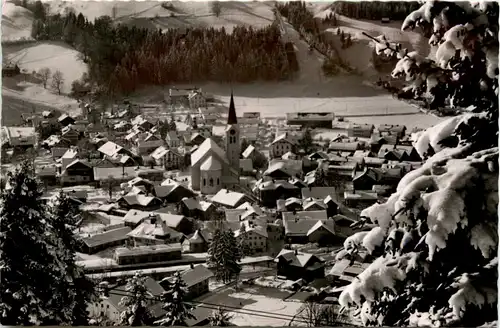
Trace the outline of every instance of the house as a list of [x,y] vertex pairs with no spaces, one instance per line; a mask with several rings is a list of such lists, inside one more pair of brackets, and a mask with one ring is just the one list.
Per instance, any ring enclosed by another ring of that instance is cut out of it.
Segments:
[[312,153],[308,156],[309,160],[313,161],[322,160],[320,159],[327,160],[328,160],[329,156],[324,152],[320,151]]
[[350,283],[368,267],[371,263],[362,263],[358,261],[352,261],[348,259],[343,259],[339,261],[336,261],[334,265],[328,273],[327,276],[334,284],[339,285],[346,285]]
[[193,91],[189,92],[188,96],[188,100],[189,106],[192,110],[197,109],[201,107],[206,107],[207,104],[206,99],[202,93],[201,91],[195,90],[197,91]]
[[267,244],[268,236],[266,226],[257,225],[253,220],[245,220],[240,223],[240,228],[234,231],[234,236],[238,242],[243,241],[247,248],[252,254],[265,252],[267,249]]
[[311,197],[303,200],[302,207],[303,211],[318,211],[325,210],[327,209],[327,205],[320,199],[316,199],[316,198]]
[[285,242],[292,244],[298,244],[317,243],[325,245],[331,245],[340,244],[344,239],[336,234],[334,221],[330,219],[300,218],[293,219],[283,219],[283,224],[285,231]]
[[63,138],[69,141],[71,145],[76,145],[78,142],[80,138],[80,133],[71,126],[73,125],[69,125],[62,128],[61,132],[62,138]]
[[16,64],[8,63],[4,63],[2,66],[2,77],[12,77],[20,74],[21,71],[18,65]]
[[166,138],[166,142],[169,148],[176,148],[181,146],[181,141],[178,135],[177,131],[169,131],[167,134]]
[[351,137],[369,138],[371,137],[374,130],[374,126],[371,124],[364,124],[350,123],[348,127],[347,132],[348,136]]
[[156,165],[163,166],[167,170],[171,170],[178,169],[182,168],[184,156],[181,155],[177,152],[171,149],[167,149],[165,146],[160,146],[153,151],[150,156],[154,159]]
[[292,184],[286,180],[276,180],[272,180],[262,181],[258,181],[254,189],[254,192],[260,200],[262,205],[268,207],[275,207],[277,199],[287,199],[293,197],[299,197],[300,193],[300,188]]
[[373,157],[365,157],[364,159],[364,163],[365,167],[377,168],[381,168],[387,161],[387,160],[383,158]]
[[63,185],[74,184],[85,184],[94,181],[94,171],[92,167],[87,162],[77,159],[73,159],[70,164],[66,165],[60,175],[60,180]]
[[270,161],[268,168],[267,168],[263,175],[276,179],[286,179],[296,177],[300,177],[302,174],[303,166],[303,162],[300,160],[290,160],[274,159]]
[[293,152],[296,150],[296,146],[295,142],[290,139],[287,133],[284,133],[276,137],[272,143],[270,144],[269,149],[270,157],[273,158],[281,158],[285,153],[289,152]]
[[167,226],[166,222],[162,220],[160,216],[157,214],[149,217],[132,231],[127,234],[131,242],[130,244],[135,246],[180,243],[183,238],[183,234]]
[[179,203],[182,199],[186,198],[195,197],[196,195],[192,190],[182,184],[178,182],[173,181],[173,182],[167,184],[167,183],[157,186],[154,187],[154,192],[157,197],[167,203]]
[[[181,277],[183,281],[186,285],[187,292],[184,296],[186,300],[191,300],[201,296],[209,292],[209,279],[213,277],[214,275],[210,270],[203,265],[196,265],[198,266],[191,265],[191,268],[181,272]],[[164,279],[171,282],[171,278]],[[165,287],[168,285],[166,283]]]
[[152,216],[160,215],[158,216],[165,222],[167,226],[175,230],[184,234],[184,235],[188,235],[194,232],[194,226],[193,221],[186,217],[182,215],[178,215],[156,211],[148,212],[150,211],[133,210],[129,210],[123,218],[125,225],[134,228]]
[[352,154],[358,150],[362,150],[362,146],[360,142],[331,142],[329,145],[329,151],[334,152],[347,152]]
[[3,144],[6,140],[10,147],[17,148],[15,147],[24,148],[28,148],[36,146],[37,139],[36,135],[35,128],[31,127],[8,127],[4,126],[2,129],[2,142]]
[[407,130],[406,126],[402,125],[398,125],[380,124],[377,129],[379,133],[380,136],[384,136],[386,134],[391,135],[395,135],[399,138],[403,138],[405,135]]
[[[97,301],[89,304],[87,311],[90,318],[104,317],[114,324],[119,324],[121,321],[121,313],[126,310],[124,306],[120,304],[122,299],[127,293],[126,286],[125,284],[120,284],[110,288],[100,296]],[[145,283],[148,293],[152,296],[148,303],[148,307],[151,312],[154,319],[158,319],[164,316],[167,313],[162,309],[163,302],[159,301],[161,296],[165,291],[160,284],[150,277],[146,277]]]
[[301,279],[308,281],[312,281],[316,279],[324,278],[325,274],[324,267],[324,261],[315,255],[299,252],[296,250],[289,250],[283,249],[277,256],[274,261],[277,263],[277,275],[286,277],[286,279],[294,281]]
[[226,190],[228,189],[222,189],[218,192],[212,197],[211,201],[215,204],[229,208],[236,208],[246,202],[252,201],[247,195],[242,193]]
[[[69,140],[59,137],[61,136],[55,135],[51,135],[51,136],[42,142],[42,146],[43,146],[52,150],[53,152],[53,156],[56,157],[58,156],[54,156],[54,149],[63,149],[68,148],[71,146],[71,142]],[[59,156],[58,157],[62,156],[62,154]]]
[[131,124],[139,128],[143,131],[148,131],[154,127],[154,124],[148,120],[143,117],[142,115],[139,115],[135,117],[135,118],[131,120]]
[[53,165],[45,165],[43,166],[37,166],[36,169],[36,175],[39,180],[46,186],[55,186],[58,182],[57,171],[57,167]]
[[195,152],[191,154],[191,181],[193,190],[199,190],[205,194],[215,194],[223,188],[239,184],[239,174],[240,170],[239,165],[240,153],[239,126],[237,122],[233,96],[231,95],[227,125],[225,130],[226,136],[226,151],[222,150],[211,138],[206,139]]
[[243,175],[252,175],[254,172],[253,164],[251,159],[240,159],[240,174]]
[[317,113],[307,112],[299,112],[297,113],[287,113],[287,125],[298,125],[305,129],[306,127],[313,128],[323,128],[332,129],[332,123],[335,118],[334,113],[316,112]]
[[134,155],[130,152],[130,151],[119,145],[111,141],[108,141],[100,147],[98,148],[98,152],[99,152],[104,156],[106,156],[112,158],[116,157],[118,155],[127,155],[131,157]]
[[70,116],[66,114],[62,114],[58,119],[58,122],[63,126],[67,126],[75,123],[75,119]]
[[121,227],[116,229],[110,230],[103,233],[96,234],[92,236],[82,239],[80,251],[86,254],[94,254],[101,251],[114,246],[124,245],[128,239],[127,233],[131,232],[131,227]]
[[118,205],[123,208],[130,209],[136,209],[151,210],[161,208],[162,202],[159,198],[152,196],[147,196],[143,194],[128,193],[117,200]]
[[182,249],[183,253],[202,253],[207,252],[209,245],[207,237],[206,238],[201,230],[197,230],[191,235],[187,236],[182,243]]
[[196,219],[204,221],[208,220],[215,219],[217,215],[215,206],[212,203],[204,201],[200,201],[194,198],[185,197],[181,200],[180,205],[180,210],[182,214],[188,217],[192,217]]
[[348,207],[359,209],[363,209],[368,207],[378,202],[378,196],[376,192],[369,190],[354,190],[352,191],[345,191],[344,196],[345,202]]
[[411,146],[391,145],[382,145],[378,153],[377,157],[385,159],[389,161],[413,161],[417,162],[422,161],[418,153],[415,148]]
[[188,98],[190,93],[190,91],[188,90],[184,90],[175,88],[171,88],[168,94],[165,98],[167,104],[175,106],[188,106],[189,104]]
[[136,142],[136,144],[137,150],[140,155],[148,154],[152,152],[154,150],[163,145],[163,141],[159,135],[153,134],[149,132],[148,132],[143,136],[139,137]]
[[163,244],[157,245],[140,246],[132,248],[120,247],[116,249],[115,248],[114,259],[119,265],[125,265],[146,263],[155,262],[165,262],[179,260],[181,259],[181,249],[180,244]]
[[277,202],[277,211],[282,212],[293,212],[300,211],[302,208],[302,200],[296,197],[292,197],[285,200],[283,199],[278,199]]

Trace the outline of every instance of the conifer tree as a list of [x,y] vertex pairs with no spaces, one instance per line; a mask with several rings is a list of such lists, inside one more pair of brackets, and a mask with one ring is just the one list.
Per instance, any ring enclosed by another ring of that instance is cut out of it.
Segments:
[[226,283],[230,282],[233,278],[238,276],[241,270],[241,266],[237,262],[242,259],[237,242],[232,231],[219,229],[214,232],[213,238],[208,251],[209,257],[207,262],[209,266],[215,270],[215,278],[219,281]]
[[153,323],[153,317],[148,307],[149,304],[154,297],[148,290],[146,286],[146,277],[138,273],[137,273],[127,281],[125,289],[127,296],[121,297],[120,305],[126,308],[121,314],[121,324],[133,326],[150,325]]
[[162,301],[164,304],[162,308],[166,311],[165,316],[154,323],[163,326],[186,326],[186,319],[196,319],[194,315],[192,314],[193,306],[185,302],[185,296],[187,292],[186,285],[180,273],[176,272],[173,276],[173,278],[169,278],[167,285],[169,286],[166,291],[161,297]]
[[49,221],[54,242],[58,249],[57,259],[64,267],[58,280],[59,286],[54,292],[63,302],[67,308],[68,316],[72,325],[87,325],[89,320],[87,310],[88,304],[95,296],[95,286],[93,282],[85,276],[83,269],[76,265],[75,256],[78,249],[78,241],[76,240],[73,232],[80,218],[77,207],[70,202],[69,198],[61,191],[52,204],[49,213]]
[[66,304],[57,291],[60,284],[59,279],[66,275],[66,269],[64,261],[59,258],[61,250],[58,238],[53,235],[47,211],[40,198],[42,194],[40,184],[32,175],[32,169],[29,162],[23,162],[15,171],[8,173],[6,186],[2,191],[0,198],[0,286],[0,324],[9,326],[22,325],[48,325],[73,324],[72,316],[73,304]]

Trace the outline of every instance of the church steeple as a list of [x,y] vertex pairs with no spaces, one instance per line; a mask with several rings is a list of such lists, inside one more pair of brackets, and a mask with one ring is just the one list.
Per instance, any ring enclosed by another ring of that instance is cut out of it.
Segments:
[[233,96],[233,92],[231,91],[230,105],[229,106],[228,119],[227,124],[230,125],[237,124],[237,118],[236,113]]

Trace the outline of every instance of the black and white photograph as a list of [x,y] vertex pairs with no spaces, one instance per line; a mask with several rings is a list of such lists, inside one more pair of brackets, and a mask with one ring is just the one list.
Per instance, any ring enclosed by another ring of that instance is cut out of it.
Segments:
[[499,88],[499,1],[124,1],[2,0],[1,37],[2,58],[0,208],[0,326],[370,327],[494,327],[498,326]]

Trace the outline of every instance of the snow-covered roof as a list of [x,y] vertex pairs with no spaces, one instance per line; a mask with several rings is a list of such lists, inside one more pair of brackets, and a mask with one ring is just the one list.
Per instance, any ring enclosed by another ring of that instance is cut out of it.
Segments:
[[322,208],[326,209],[327,207],[324,203],[324,202],[319,199],[316,199],[311,197],[304,200],[302,205],[304,210],[306,210],[315,205],[320,206],[318,207]]
[[226,157],[226,153],[217,145],[217,143],[210,138],[207,138],[196,150],[195,152],[191,154],[191,165],[193,166],[197,164],[209,151],[213,151],[216,155],[226,163],[228,164],[229,163]]
[[252,153],[255,149],[256,150],[254,146],[253,145],[249,145],[242,154],[242,157],[245,158],[249,157]]
[[308,236],[315,232],[317,230],[321,228],[323,228],[330,232],[330,233],[335,234],[335,232],[332,226],[330,226],[326,225],[323,221],[319,220],[318,220],[315,225],[308,230],[307,235]]
[[200,167],[200,170],[205,171],[213,171],[222,170],[222,168],[221,164],[217,159],[212,156],[209,156],[203,163]]
[[217,194],[213,196],[212,201],[220,204],[229,206],[233,207],[237,205],[237,203],[247,196],[244,194],[236,192],[232,192],[226,189],[221,189]]
[[123,147],[118,145],[115,143],[111,141],[108,141],[98,149],[98,151],[110,157],[112,157],[116,154],[121,150],[123,149]]

